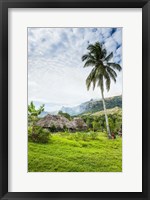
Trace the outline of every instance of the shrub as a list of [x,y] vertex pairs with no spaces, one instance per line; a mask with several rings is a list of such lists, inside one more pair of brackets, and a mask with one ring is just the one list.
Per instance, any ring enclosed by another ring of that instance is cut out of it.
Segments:
[[74,135],[74,139],[77,141],[80,140],[80,136],[78,132],[77,132],[72,135]]
[[38,116],[44,111],[44,105],[41,105],[39,109],[36,109],[36,108],[33,102],[31,102],[28,106],[28,121],[30,125],[34,126],[38,120]]
[[69,133],[69,131],[66,125],[63,126],[63,131],[67,133],[68,131]]
[[29,141],[32,136],[32,126],[28,126],[28,137]]
[[49,126],[49,131],[52,132],[57,132],[57,129],[54,124],[50,127]]
[[28,127],[28,137],[29,141],[31,141],[37,143],[48,143],[50,136],[50,134],[47,130],[37,126],[31,127],[32,126]]
[[94,131],[100,130],[101,126],[100,128],[100,123],[96,121],[94,121],[92,122],[93,130]]
[[90,132],[90,136],[92,140],[96,140],[98,136],[98,133],[96,132]]
[[89,137],[87,133],[82,133],[82,139],[83,141],[87,141]]
[[47,143],[49,139],[50,135],[49,132],[41,127],[36,126],[37,120],[38,122],[38,117],[44,110],[44,105],[41,105],[39,109],[36,109],[36,108],[32,101],[29,106],[28,104],[28,120],[29,124],[28,131],[28,137],[29,141],[35,142],[38,143]]
[[82,139],[82,137],[83,133],[79,132],[76,132],[74,135],[75,140],[77,140],[77,141]]

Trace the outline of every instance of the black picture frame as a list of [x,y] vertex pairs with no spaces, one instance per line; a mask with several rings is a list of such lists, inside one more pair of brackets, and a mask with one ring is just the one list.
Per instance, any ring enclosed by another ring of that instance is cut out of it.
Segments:
[[[97,198],[102,199],[115,199],[117,198],[127,200],[136,199],[141,200],[145,199],[150,199],[150,143],[150,122],[149,124],[150,116],[150,104],[149,106],[150,98],[150,61],[149,57],[150,41],[150,4],[149,0],[0,0],[0,41],[1,45],[0,52],[0,199],[23,199],[21,200],[30,199],[67,199],[93,199]],[[59,193],[51,192],[8,192],[8,100],[9,96],[8,91],[8,28],[8,8],[142,8],[142,192],[107,192],[109,193],[101,192],[87,192],[89,193],[83,192],[57,192]]]

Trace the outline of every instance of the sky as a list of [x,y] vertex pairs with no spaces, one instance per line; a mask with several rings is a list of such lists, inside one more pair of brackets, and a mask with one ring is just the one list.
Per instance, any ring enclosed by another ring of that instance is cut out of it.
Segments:
[[[83,68],[84,63],[82,62],[81,58],[83,54],[87,53],[87,47],[89,44],[93,44],[98,41],[102,43],[106,48],[108,53],[113,52],[114,57],[113,57],[112,61],[117,63],[122,66],[122,28],[28,28],[28,102],[32,101],[42,103],[49,103],[49,111],[53,111],[58,110],[63,106],[68,106],[70,107],[78,105],[91,99],[100,99],[101,97],[100,88],[96,87],[93,92],[92,86],[88,92],[87,90],[85,82],[88,75],[93,67]],[[109,92],[105,91],[104,93],[105,97],[115,96],[122,94],[122,72],[119,71],[116,84],[111,81],[111,87]]]

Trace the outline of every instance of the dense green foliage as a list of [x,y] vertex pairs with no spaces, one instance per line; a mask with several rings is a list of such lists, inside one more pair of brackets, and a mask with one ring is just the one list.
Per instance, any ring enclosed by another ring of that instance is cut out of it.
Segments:
[[[89,113],[85,115],[80,116],[82,117],[82,118],[88,126],[89,130],[98,131],[102,131],[102,132],[106,131],[106,125],[104,113],[101,110],[101,112],[94,114]],[[112,111],[111,109],[112,112],[109,113],[109,110],[108,111],[109,114],[108,115],[109,124],[111,132],[116,133],[114,134],[118,134],[118,133],[122,128],[122,114],[121,109],[119,110],[115,109],[118,110],[113,113],[113,109]]]
[[57,133],[51,136],[51,141],[47,144],[36,144],[29,141],[28,148],[28,171],[31,172],[122,172],[122,139],[118,137],[114,140],[108,140],[106,134],[98,132],[96,133],[92,132],[88,134],[86,133],[71,133],[73,134],[62,132],[64,133]]
[[41,105],[39,109],[36,109],[34,104],[33,103],[32,101],[28,106],[28,122],[32,125],[34,126],[38,119],[38,117],[44,110],[44,105]]
[[32,101],[29,106],[28,104],[28,137],[29,141],[32,141],[38,143],[46,143],[48,142],[50,137],[50,133],[46,130],[42,128],[37,126],[36,124],[39,119],[38,120],[38,116],[44,111],[44,105],[40,106],[40,108],[38,109],[36,109],[34,104],[33,103]]
[[42,128],[38,126],[33,126],[35,127],[29,126],[28,129],[28,140],[36,143],[48,143],[48,142],[50,139],[50,135],[49,131],[46,131],[48,130]]
[[69,120],[73,119],[72,118],[68,113],[65,113],[61,111],[59,111],[58,114],[62,116],[63,116]]

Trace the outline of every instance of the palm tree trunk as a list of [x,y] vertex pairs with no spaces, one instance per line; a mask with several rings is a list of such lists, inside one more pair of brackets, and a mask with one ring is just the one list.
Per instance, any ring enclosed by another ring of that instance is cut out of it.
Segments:
[[109,125],[107,113],[106,108],[104,96],[102,90],[101,91],[102,99],[104,111],[106,124],[107,134],[108,132],[108,137],[111,138],[111,134]]

